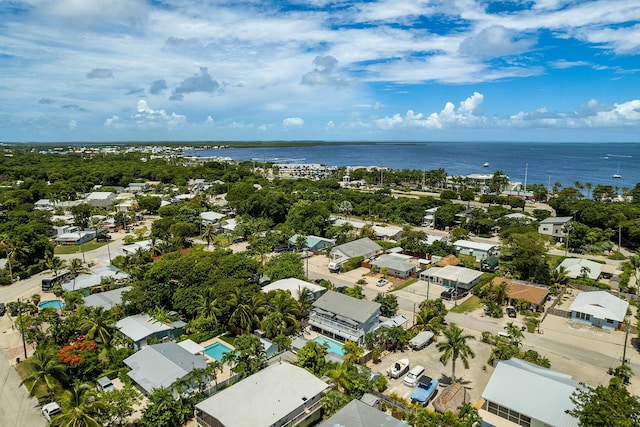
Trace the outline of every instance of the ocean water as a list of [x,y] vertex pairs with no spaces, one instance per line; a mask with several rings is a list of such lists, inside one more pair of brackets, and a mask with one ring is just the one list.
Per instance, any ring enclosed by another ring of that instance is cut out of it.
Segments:
[[[270,161],[280,163],[317,163],[333,166],[382,166],[393,169],[430,170],[444,168],[449,175],[467,175],[475,173],[493,174],[496,170],[501,170],[513,181],[528,182],[554,186],[555,181],[567,186],[576,182],[609,185],[632,188],[640,181],[640,143],[526,143],[488,142],[419,142],[341,143],[325,142],[321,143],[300,143],[287,146],[277,146],[266,144],[262,146],[232,147],[221,150],[198,150],[186,152],[185,155],[208,156],[223,156],[238,160]],[[614,174],[622,175],[620,179],[613,179]],[[483,167],[484,162],[489,163],[489,167]]]

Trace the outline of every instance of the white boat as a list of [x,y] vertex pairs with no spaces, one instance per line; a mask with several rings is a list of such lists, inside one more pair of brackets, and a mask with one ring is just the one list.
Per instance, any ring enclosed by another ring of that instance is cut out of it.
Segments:
[[486,161],[483,165],[483,167],[487,168],[488,166],[489,168],[489,163],[487,162]]
[[397,361],[391,366],[387,369],[386,374],[391,378],[398,378],[408,371],[410,362],[409,363],[409,359],[401,359]]
[[620,179],[621,177],[621,175],[619,173],[619,165],[617,171],[612,177],[612,178],[616,179]]

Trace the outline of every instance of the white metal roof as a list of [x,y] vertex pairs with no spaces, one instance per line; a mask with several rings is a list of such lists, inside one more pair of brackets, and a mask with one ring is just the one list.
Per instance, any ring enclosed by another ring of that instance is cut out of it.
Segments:
[[589,314],[598,319],[611,319],[619,322],[623,321],[627,311],[628,306],[628,302],[612,295],[605,291],[596,291],[592,292],[583,292],[578,295],[572,304],[570,310],[582,313]]
[[[602,265],[596,262],[587,259],[579,258],[565,258],[557,268],[558,269],[564,266],[567,276],[573,278],[581,277],[585,274],[588,277],[595,280],[600,276]],[[586,267],[585,273],[582,272],[582,267]]]
[[234,385],[221,391],[196,405],[198,409],[216,418],[222,425],[238,427],[256,427],[276,425],[282,419],[300,408],[308,400],[313,399],[327,389],[328,385],[304,369],[287,363],[279,363],[268,367],[254,374]]
[[457,248],[466,248],[476,250],[484,251],[488,251],[499,246],[496,244],[484,243],[480,242],[476,242],[468,240],[458,240],[453,244]]
[[172,327],[156,320],[152,318],[147,314],[139,314],[137,315],[133,315],[122,319],[116,322],[116,327],[125,335],[134,341],[138,341],[152,334],[165,331],[171,330]]
[[262,287],[262,291],[266,293],[273,290],[287,290],[291,293],[292,297],[297,298],[301,290],[305,288],[309,289],[313,294],[324,291],[327,288],[295,278],[286,278],[288,279],[283,279],[273,282],[266,286]]
[[187,339],[177,343],[179,346],[186,350],[191,354],[200,354],[204,352],[205,348],[193,341],[189,339]]
[[508,361],[499,361],[482,394],[482,398],[513,410],[549,425],[557,427],[571,427],[578,426],[578,420],[565,412],[575,406],[570,399],[573,392],[582,386],[569,375],[513,358]]
[[436,270],[435,267],[422,272],[430,277],[436,277],[450,281],[457,281],[463,283],[470,283],[483,274],[483,273],[479,271],[457,266],[445,266]]

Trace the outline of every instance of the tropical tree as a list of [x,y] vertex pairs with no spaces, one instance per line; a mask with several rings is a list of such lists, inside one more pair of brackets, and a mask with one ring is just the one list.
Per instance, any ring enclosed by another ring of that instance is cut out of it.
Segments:
[[48,253],[45,261],[47,268],[54,272],[54,276],[58,276],[58,273],[66,267],[66,262],[59,257],[53,255],[53,253]]
[[475,354],[466,341],[475,339],[475,337],[464,333],[464,330],[459,327],[454,323],[453,323],[443,330],[443,334],[446,340],[436,344],[437,349],[442,353],[440,360],[445,367],[451,359],[452,363],[452,382],[456,382],[455,371],[456,360],[460,357],[466,370],[469,368],[469,358],[475,357]]
[[211,224],[207,224],[205,228],[202,233],[202,237],[207,243],[207,247],[210,247],[211,243],[211,241],[216,239],[215,238],[217,233],[215,227]]
[[34,354],[27,362],[31,367],[31,374],[24,378],[22,382],[27,388],[30,394],[34,395],[35,390],[41,386],[46,387],[48,393],[51,397],[60,390],[62,382],[65,378],[65,374],[67,366],[60,362],[54,353],[44,348],[39,347]]
[[102,404],[98,399],[97,392],[94,387],[87,384],[77,382],[70,388],[64,391],[60,399],[60,404],[62,409],[62,413],[54,418],[53,425],[57,426],[90,427],[101,427],[95,416]]
[[435,300],[426,300],[420,303],[419,310],[416,314],[416,328],[421,331],[430,331],[438,334],[444,327],[444,318],[447,312],[446,308],[442,299],[437,299]]
[[640,399],[630,393],[621,383],[620,378],[613,378],[608,386],[600,385],[595,388],[583,386],[575,390],[571,398],[575,406],[566,412],[577,419],[580,426],[589,427],[606,427],[610,426],[629,427],[640,425]]
[[214,290],[215,289],[209,288],[203,292],[197,295],[198,301],[197,309],[198,317],[200,317],[211,320],[216,325],[218,321],[218,317],[221,313],[221,311]]
[[94,309],[86,310],[87,311],[79,326],[80,331],[89,339],[94,340],[100,343],[108,346],[110,343],[112,335],[115,329],[115,324],[110,314],[101,307],[99,307]]
[[364,353],[364,349],[354,342],[347,340],[343,345],[344,353],[345,351],[344,358],[344,363],[346,364],[357,363],[360,359]]
[[234,307],[229,320],[229,325],[241,331],[242,334],[252,330],[253,325],[258,324],[258,314],[261,310],[264,303],[263,294],[259,293],[254,294],[252,300],[248,301],[240,288],[236,288],[233,293],[230,294],[229,299],[230,306]]
[[150,427],[173,427],[182,425],[185,420],[192,415],[191,408],[181,399],[175,399],[170,389],[166,388],[154,389],[148,396],[149,401],[144,411],[142,419],[142,425]]
[[75,290],[76,279],[79,275],[88,273],[90,272],[89,268],[85,265],[81,259],[77,258],[74,258],[69,262],[68,267],[70,274],[73,278],[73,286],[72,290]]
[[26,255],[30,250],[28,246],[22,241],[17,238],[10,236],[4,233],[0,239],[0,248],[5,251],[10,277],[11,282],[13,282],[13,268],[16,257],[20,257]]
[[297,365],[308,370],[315,375],[320,375],[324,368],[325,364],[325,357],[327,353],[327,349],[325,347],[314,341],[308,341],[297,353]]
[[397,296],[391,293],[379,293],[373,300],[373,301],[381,304],[380,312],[381,316],[388,317],[392,317],[396,315],[399,306]]
[[353,210],[353,206],[351,202],[347,200],[345,200],[340,203],[339,208],[340,212],[344,215],[345,215],[348,220],[349,216]]
[[522,332],[520,327],[512,322],[508,322],[505,328],[506,333],[509,335],[509,339],[511,343],[515,346],[519,346],[524,336],[523,332]]

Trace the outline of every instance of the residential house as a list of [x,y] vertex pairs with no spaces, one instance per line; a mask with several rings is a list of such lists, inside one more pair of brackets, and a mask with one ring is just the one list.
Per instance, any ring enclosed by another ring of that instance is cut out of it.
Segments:
[[364,337],[367,333],[371,332],[378,326],[380,313],[380,304],[371,301],[358,299],[333,291],[329,290],[313,303],[309,318],[309,323],[313,330],[340,341],[352,340],[362,346],[364,342]]
[[321,417],[321,399],[329,388],[327,384],[306,370],[285,362],[281,362],[270,366],[221,391],[196,405],[195,412],[197,424],[202,427],[269,427],[311,425]]
[[480,280],[483,273],[479,271],[457,266],[447,266],[445,267],[433,267],[420,273],[421,280],[436,284],[449,288],[454,288],[461,292],[471,290]]
[[307,288],[316,300],[318,298],[327,290],[325,287],[312,283],[307,282],[296,278],[287,278],[285,279],[281,279],[264,286],[261,288],[262,292],[267,293],[271,291],[280,290],[289,291],[293,298],[298,299],[302,290]]
[[43,210],[53,211],[55,207],[54,203],[48,199],[40,199],[34,203],[34,209]]
[[515,282],[511,279],[502,277],[495,277],[492,281],[492,286],[498,286],[505,282],[506,286],[506,296],[508,305],[514,305],[515,301],[521,300],[529,303],[529,308],[535,311],[539,311],[542,310],[549,294],[549,288],[534,286]]
[[334,427],[338,426],[351,427],[369,427],[373,426],[380,427],[407,427],[406,423],[355,398],[332,416],[318,425],[318,427]]
[[550,217],[543,220],[539,223],[538,231],[540,234],[552,236],[556,242],[563,242],[565,238],[566,234],[566,228],[568,224],[572,221],[573,217]]
[[417,271],[417,264],[407,261],[408,256],[399,256],[399,254],[384,254],[375,259],[370,263],[372,267],[379,271],[385,269],[388,275],[400,278],[408,278]]
[[260,337],[260,341],[263,348],[265,352],[266,358],[269,359],[276,355],[278,353],[279,349],[277,344],[266,338],[262,337]]
[[497,244],[489,243],[475,242],[468,240],[458,240],[453,244],[459,254],[463,255],[474,256],[478,262],[498,253],[499,247]]
[[174,339],[178,337],[184,333],[184,327],[186,323],[182,321],[175,321],[169,324],[162,323],[152,318],[147,314],[137,314],[122,319],[116,322],[116,328],[124,335],[132,340],[134,349],[138,350],[147,346],[147,339],[152,336],[159,340]]
[[[317,236],[310,235],[306,237],[304,248],[307,248],[307,250],[316,251],[321,251],[336,244],[335,241],[336,240],[323,238]],[[298,233],[289,238],[288,242],[292,244],[297,245]]]
[[200,216],[203,227],[204,226],[211,224],[212,225],[218,225],[222,219],[226,217],[228,215],[212,211],[206,211],[208,212],[204,212],[200,213]]
[[112,192],[92,192],[85,198],[84,202],[94,207],[106,209],[110,208],[116,198],[116,194]]
[[122,297],[124,293],[132,289],[131,285],[104,292],[96,293],[89,295],[84,297],[84,305],[95,308],[99,307],[105,310],[109,310],[114,307],[122,304]]
[[64,291],[85,290],[89,290],[92,288],[100,286],[103,278],[113,279],[114,281],[127,279],[130,275],[114,266],[109,265],[109,266],[95,268],[88,274],[83,274],[61,285]]
[[[169,342],[147,346],[122,361],[131,369],[127,374],[145,394],[150,394],[155,389],[163,388],[171,390],[176,399],[179,395],[178,390],[170,387],[176,380],[185,378],[195,369],[204,369],[207,365],[207,359],[201,354],[194,354],[174,342]],[[190,386],[195,387],[196,383]]]
[[571,319],[575,321],[588,324],[606,329],[617,329],[623,322],[626,315],[629,303],[605,291],[595,291],[591,292],[580,292],[570,306],[571,315]]
[[78,246],[94,239],[96,235],[95,230],[85,230],[81,231],[76,228],[71,228],[77,231],[68,231],[58,235],[54,238],[54,242],[58,245]]
[[484,422],[496,426],[507,425],[504,420],[526,427],[533,426],[578,427],[578,419],[571,416],[566,412],[576,407],[571,399],[573,392],[585,387],[568,375],[515,358],[498,362],[481,396],[485,401],[480,412]]
[[[381,240],[398,240],[401,236],[402,232],[402,228],[392,226],[388,226],[372,225],[371,227],[377,238]],[[363,228],[366,224],[365,222],[354,220],[337,219],[333,218],[333,224],[338,227],[347,224],[351,225],[354,229],[359,230]]]
[[602,264],[587,259],[579,258],[565,258],[556,269],[559,271],[564,268],[566,276],[574,279],[584,277],[594,279],[592,280],[597,280],[601,274]]
[[529,224],[534,222],[538,220],[534,217],[524,214],[520,212],[515,212],[503,216],[502,218],[506,218],[507,219],[520,221],[521,223],[528,224]]
[[342,259],[349,259],[361,256],[365,258],[370,258],[382,251],[382,247],[368,238],[363,238],[333,247],[330,253],[330,260],[335,261]]
[[[136,242],[121,247],[123,252],[126,256],[132,255],[139,251],[147,251],[151,249],[152,245],[152,240],[148,239],[149,240],[144,240]],[[157,239],[155,243],[156,246],[164,245],[164,242],[158,239]]]
[[434,227],[435,221],[435,213],[438,209],[438,207],[434,207],[426,210],[422,220],[422,226],[425,227]]

